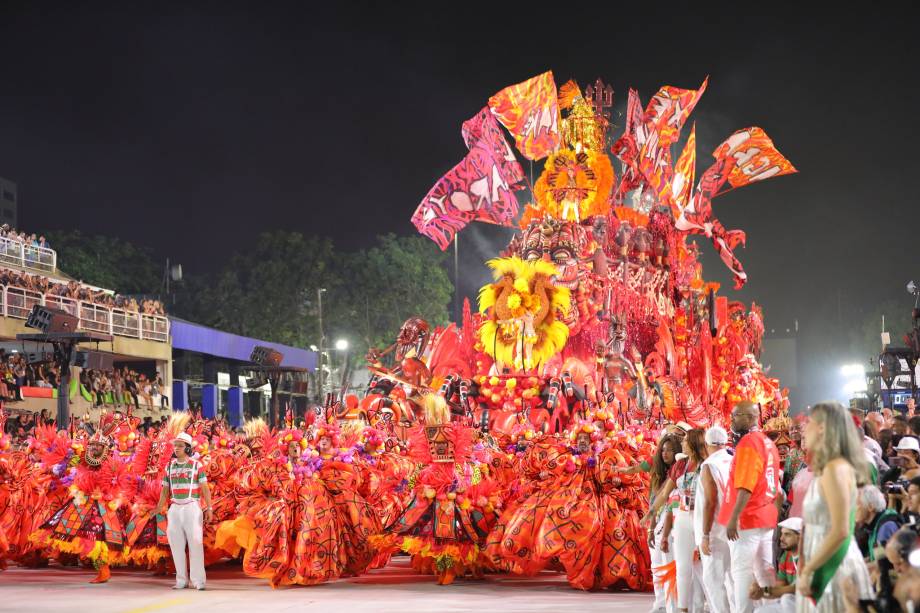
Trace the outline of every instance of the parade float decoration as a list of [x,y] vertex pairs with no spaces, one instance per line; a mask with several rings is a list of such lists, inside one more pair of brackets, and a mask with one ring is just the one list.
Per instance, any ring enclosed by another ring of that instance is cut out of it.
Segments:
[[[523,419],[542,432],[562,432],[574,417],[603,410],[618,428],[682,421],[701,426],[725,421],[734,403],[745,398],[759,402],[768,418],[789,404],[778,381],[767,376],[758,360],[763,336],[762,314],[756,304],[748,308],[721,295],[719,284],[704,281],[695,235],[707,238],[731,272],[738,290],[748,279],[734,251],[745,242],[744,231],[726,229],[713,214],[712,200],[727,191],[796,171],[760,127],[735,131],[713,151],[714,163],[697,177],[695,124],[673,163],[681,132],[707,86],[708,78],[697,90],[663,86],[643,108],[637,91],[629,89],[622,134],[611,136],[612,88],[599,79],[583,90],[572,80],[557,88],[551,71],[500,91],[461,129],[469,154],[434,185],[411,217],[415,227],[445,250],[459,231],[473,220],[520,227],[498,258],[488,262],[496,280],[481,289],[477,314],[465,304],[463,320],[442,329],[410,318],[393,347],[368,354],[374,376],[364,402],[370,418],[398,415],[407,424],[421,416],[417,399],[431,391],[447,399],[455,418],[507,433]],[[540,175],[531,185],[501,126],[512,135],[517,152],[531,161],[545,159]],[[531,199],[520,212],[516,191],[527,190]]]

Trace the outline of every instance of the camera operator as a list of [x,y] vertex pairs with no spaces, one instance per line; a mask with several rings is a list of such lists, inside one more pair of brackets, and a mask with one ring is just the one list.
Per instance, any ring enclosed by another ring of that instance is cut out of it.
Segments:
[[920,475],[920,443],[917,438],[910,436],[901,436],[897,442],[894,448],[896,455],[888,459],[888,463],[891,467],[881,479],[881,483],[886,483],[901,480],[906,482],[915,477]]

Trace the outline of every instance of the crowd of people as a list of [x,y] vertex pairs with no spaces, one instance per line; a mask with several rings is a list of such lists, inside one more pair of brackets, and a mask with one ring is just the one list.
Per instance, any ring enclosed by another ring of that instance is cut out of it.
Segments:
[[[241,557],[245,573],[279,585],[312,584],[380,567],[397,551],[411,554],[414,568],[436,575],[440,584],[496,571],[530,575],[548,568],[563,570],[573,587],[590,590],[609,586],[655,590],[655,611],[910,611],[920,592],[920,420],[911,401],[905,412],[885,410],[865,414],[834,403],[820,403],[793,420],[784,415],[762,423],[758,404],[738,402],[725,424],[696,429],[683,421],[656,429],[622,427],[600,411],[581,417],[562,435],[540,434],[522,418],[512,432],[487,432],[455,420],[432,398],[421,423],[409,428],[372,412],[369,425],[348,411],[309,412],[304,422],[275,431],[253,421],[241,431],[197,417],[190,424],[137,419],[119,411],[97,424],[55,432],[42,414],[29,441],[17,447],[7,438],[0,454],[0,501],[27,498],[42,512],[0,523],[0,558],[20,562],[78,552],[95,563],[105,581],[109,565],[167,565],[174,535],[183,553],[174,548],[178,587],[204,587],[205,566],[223,558]],[[97,499],[116,505],[91,537],[61,519],[75,505],[89,522]],[[202,486],[194,508],[202,515],[186,519],[188,501],[170,492],[180,477]],[[154,521],[158,513],[175,525],[167,543],[133,526]],[[172,475],[171,446],[183,447],[177,461],[197,468]],[[203,554],[191,553],[195,540],[203,540]],[[32,479],[10,477],[17,470],[30,472]],[[189,546],[191,568],[183,566],[185,546]],[[87,475],[106,470],[100,481]]]
[[51,248],[44,235],[38,235],[34,233],[29,234],[23,231],[18,231],[7,224],[3,224],[0,228],[0,238],[4,238],[8,240],[15,241],[24,245],[40,248]]
[[52,281],[46,276],[31,274],[9,269],[1,269],[0,274],[0,285],[18,288],[52,296],[57,296],[90,303],[107,308],[115,308],[127,311],[151,315],[165,315],[165,309],[160,301],[151,299],[141,299],[140,303],[135,297],[117,295],[107,290],[90,287],[80,282],[72,280],[66,283],[60,283]]
[[60,369],[50,361],[31,363],[22,353],[7,353],[5,349],[0,348],[0,400],[11,401],[22,400],[21,387],[33,387],[56,388],[60,379]]
[[163,393],[165,389],[162,379],[159,375],[150,378],[144,373],[139,373],[126,366],[110,370],[85,369],[80,372],[80,383],[90,396],[94,407],[105,407],[109,406],[119,409],[132,406],[138,411],[141,407],[141,399],[145,408],[151,411],[155,410],[155,400],[163,410],[169,407],[168,396]]
[[649,513],[644,517],[655,577],[656,611],[912,611],[920,591],[920,415],[914,415],[915,402],[910,399],[905,412],[848,410],[835,403],[818,404],[794,421],[775,420],[760,427],[758,406],[742,402],[733,409],[729,433],[719,425],[699,430],[682,423],[668,428],[658,440],[653,462],[629,470],[651,472]]

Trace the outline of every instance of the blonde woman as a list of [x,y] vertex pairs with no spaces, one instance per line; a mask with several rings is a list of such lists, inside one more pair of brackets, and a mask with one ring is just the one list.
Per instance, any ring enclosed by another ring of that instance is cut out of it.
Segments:
[[861,438],[848,411],[836,401],[816,404],[811,411],[802,436],[809,451],[814,478],[804,499],[804,533],[797,580],[796,610],[801,613],[816,611],[831,613],[845,610],[844,584],[850,582],[854,583],[860,598],[873,598],[873,592],[866,566],[853,535],[857,500],[857,487],[866,481],[868,468]]

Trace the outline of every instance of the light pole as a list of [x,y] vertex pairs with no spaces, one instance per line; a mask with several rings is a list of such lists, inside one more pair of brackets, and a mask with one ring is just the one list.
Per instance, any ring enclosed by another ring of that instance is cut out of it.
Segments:
[[347,339],[337,339],[335,345],[335,350],[343,352],[342,368],[341,375],[341,393],[344,400],[344,394],[345,396],[348,374],[348,355],[349,343]]
[[322,300],[322,294],[327,290],[324,288],[317,288],[318,308],[319,343],[318,360],[318,366],[319,378],[318,382],[319,392],[319,401],[323,403],[325,394],[324,383],[323,361],[324,341],[324,337],[322,315],[323,315]]

